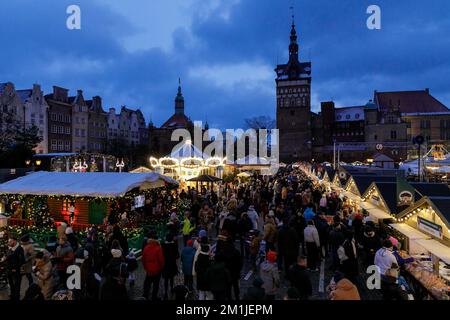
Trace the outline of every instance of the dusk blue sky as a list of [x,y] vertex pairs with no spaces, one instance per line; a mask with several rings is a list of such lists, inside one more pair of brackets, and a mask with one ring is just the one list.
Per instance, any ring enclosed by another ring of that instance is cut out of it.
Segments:
[[[151,117],[155,125],[161,125],[174,111],[173,102],[180,76],[186,103],[186,113],[194,120],[208,120],[210,127],[229,128],[243,127],[245,118],[261,115],[269,115],[275,119],[275,64],[287,62],[291,14],[289,8],[295,1],[295,16],[299,36],[301,60],[311,60],[313,73],[312,92],[312,110],[318,110],[321,101],[333,100],[340,106],[364,104],[373,96],[373,91],[411,90],[430,88],[431,94],[450,107],[450,0],[371,0],[296,0],[88,0],[84,1],[48,0],[0,0],[0,32],[2,45],[0,52],[0,82],[12,81],[18,89],[30,88],[33,83],[40,83],[48,94],[53,84],[69,88],[74,96],[77,89],[83,89],[86,99],[98,94],[103,98],[105,110],[123,105],[142,110],[147,120]],[[82,30],[68,30],[66,26],[66,8],[71,4],[80,5],[82,15]],[[382,12],[382,29],[377,31],[368,30],[366,8],[372,4],[380,5]]]

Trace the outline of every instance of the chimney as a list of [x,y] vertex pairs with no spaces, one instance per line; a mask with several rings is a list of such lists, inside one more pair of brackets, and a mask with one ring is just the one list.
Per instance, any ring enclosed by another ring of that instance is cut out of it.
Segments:
[[425,90],[428,95],[430,92],[429,88],[426,88]]
[[33,91],[40,93],[41,91],[41,86],[38,84],[33,84]]
[[82,95],[83,93],[84,92],[80,89],[77,90],[77,95]]
[[95,96],[92,98],[93,102],[93,107],[96,108],[102,108],[102,100],[100,96]]
[[64,102],[68,102],[68,91],[70,90],[61,87],[55,86],[53,86],[53,91],[54,99],[57,101]]
[[115,114],[116,112],[115,108],[111,107],[110,109],[109,107],[109,113],[111,114]]

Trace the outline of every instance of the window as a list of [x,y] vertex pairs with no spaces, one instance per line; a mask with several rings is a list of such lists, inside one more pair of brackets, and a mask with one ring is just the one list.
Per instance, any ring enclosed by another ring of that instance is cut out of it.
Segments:
[[359,119],[360,117],[359,113],[355,114],[355,119]]
[[374,140],[377,141],[378,137],[375,133],[374,138]]
[[71,134],[71,128],[70,127],[66,127],[65,129],[65,133],[69,135]]
[[77,127],[75,130],[75,136],[78,137],[80,136],[80,131]]
[[51,143],[51,149],[53,150],[57,150],[57,140],[53,140],[52,138]]
[[58,140],[58,149],[59,151],[63,151],[64,149],[64,145],[62,140]]
[[397,132],[394,130],[392,130],[391,133],[391,139],[396,139],[397,137]]
[[348,114],[346,116],[347,121],[348,120],[352,117]]
[[70,151],[71,148],[70,147],[71,143],[70,145],[70,141],[65,141],[65,149],[66,151]]
[[53,121],[57,121],[57,117],[56,113],[52,113],[51,116],[51,120]]
[[51,133],[56,134],[57,132],[57,126],[56,125],[52,125],[51,129]]
[[63,115],[62,114],[58,114],[58,121],[61,122],[63,121]]
[[420,128],[423,129],[429,129],[431,127],[430,122],[430,120],[421,120],[420,123]]
[[85,129],[81,129],[81,137],[85,137]]

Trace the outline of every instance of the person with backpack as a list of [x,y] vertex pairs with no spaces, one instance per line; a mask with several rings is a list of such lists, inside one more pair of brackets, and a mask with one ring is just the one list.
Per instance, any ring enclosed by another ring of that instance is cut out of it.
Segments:
[[211,266],[211,250],[209,245],[206,240],[207,240],[206,236],[200,245],[200,249],[196,253],[194,257],[192,274],[196,279],[196,287],[198,294],[198,300],[212,300],[211,286],[210,285],[207,277],[207,273]]
[[123,256],[122,250],[119,248],[114,248],[114,243],[111,251],[112,259],[107,265],[104,272],[105,280],[100,289],[100,300],[128,300],[129,298],[127,293],[126,284],[126,280],[128,277],[128,267]]
[[230,271],[226,267],[225,263],[226,257],[221,253],[215,254],[215,259],[210,268],[207,270],[206,275],[207,282],[208,282],[215,300],[227,300],[229,296],[228,295],[231,285],[232,281],[232,277]]
[[354,233],[349,229],[346,233],[346,238],[343,243],[339,248],[337,253],[340,261],[340,270],[348,280],[355,284],[357,283],[356,278],[358,275],[358,265],[356,245],[354,237]]

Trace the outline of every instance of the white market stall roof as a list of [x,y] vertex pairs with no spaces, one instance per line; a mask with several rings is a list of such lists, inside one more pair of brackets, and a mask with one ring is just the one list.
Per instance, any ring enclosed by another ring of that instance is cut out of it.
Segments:
[[369,216],[373,216],[375,218],[379,220],[388,219],[392,219],[393,217],[386,212],[377,207],[370,203],[363,201],[361,202],[360,203],[361,207],[369,212]]
[[170,178],[155,172],[149,173],[127,173],[105,172],[89,172],[83,173],[61,172],[52,172],[40,171],[0,184],[0,194],[44,195],[62,195],[96,197],[119,197],[124,195],[131,190],[138,187],[142,190],[163,187],[167,183],[177,185],[179,183]]
[[411,240],[430,239],[430,236],[427,235],[408,225],[404,223],[396,223],[394,224],[390,224],[390,226],[401,233],[406,236]]
[[248,156],[238,159],[236,162],[237,165],[244,165],[242,166],[249,165],[253,165],[270,166],[270,161],[263,157],[257,157],[253,155],[248,155]]
[[139,167],[135,169],[130,171],[130,173],[147,173],[152,172],[152,170],[146,167],[140,166],[142,167]]
[[439,242],[435,240],[427,240],[423,239],[421,240],[417,240],[416,242],[422,247],[445,262],[445,263],[450,265],[450,248]]
[[195,158],[208,159],[209,157],[204,154],[204,153],[193,144],[189,141],[182,145],[172,151],[169,157],[177,159],[191,158]]

